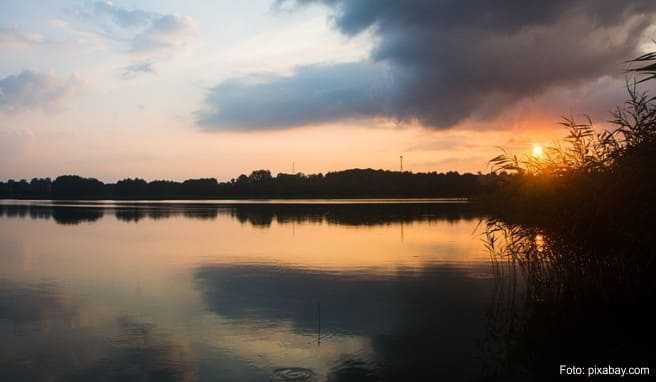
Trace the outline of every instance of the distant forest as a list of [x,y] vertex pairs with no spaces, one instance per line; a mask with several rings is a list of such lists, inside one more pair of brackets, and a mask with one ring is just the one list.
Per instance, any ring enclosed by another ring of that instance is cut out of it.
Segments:
[[337,198],[382,197],[471,197],[485,192],[504,175],[491,174],[487,175],[455,172],[439,173],[435,172],[419,173],[366,169],[353,169],[342,171],[307,175],[299,173],[295,174],[280,173],[273,177],[269,170],[257,170],[226,182],[219,182],[214,178],[189,179],[182,182],[163,180],[146,181],[138,178],[121,180],[115,183],[104,183],[97,179],[70,175],[59,176],[54,181],[49,178],[35,178],[29,181],[25,180],[0,182],[0,198],[71,199],[189,199],[236,198],[292,198],[301,197],[308,198],[331,197]]

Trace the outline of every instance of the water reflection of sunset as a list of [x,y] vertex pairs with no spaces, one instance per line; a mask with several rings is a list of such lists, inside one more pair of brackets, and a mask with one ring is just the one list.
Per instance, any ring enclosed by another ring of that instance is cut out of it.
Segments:
[[[76,212],[65,218],[60,214],[50,219],[47,210],[0,216],[0,236],[6,261],[0,272],[0,293],[22,296],[25,306],[15,306],[16,314],[10,312],[15,331],[37,326],[35,333],[20,340],[29,345],[20,348],[15,341],[7,342],[26,358],[32,346],[47,350],[53,345],[39,334],[48,331],[67,337],[66,346],[79,361],[70,365],[66,359],[59,362],[67,367],[93,371],[101,358],[120,363],[123,352],[138,352],[155,363],[145,363],[146,368],[164,367],[167,374],[193,376],[198,367],[213,368],[239,379],[245,371],[266,380],[275,370],[304,370],[320,379],[329,379],[334,372],[351,369],[355,359],[357,367],[376,369],[377,359],[396,348],[384,339],[415,330],[411,312],[420,307],[426,319],[434,323],[430,331],[453,332],[464,347],[472,345],[481,321],[473,321],[472,311],[479,312],[487,295],[491,275],[476,227],[479,219],[448,213],[449,218],[419,214],[414,218],[402,209],[382,220],[372,207],[344,211],[325,215],[295,215],[296,209],[251,215],[253,211],[222,210],[177,214],[159,214],[133,221],[140,214]],[[31,303],[40,301],[42,306],[28,322],[17,320]],[[472,316],[465,332],[444,327],[458,318],[461,322]],[[421,348],[430,344],[417,343],[419,354],[430,354]],[[429,211],[430,207],[419,207],[418,211]],[[146,341],[151,347],[137,347]]]
[[[185,224],[172,230],[168,221],[146,220],[139,222],[139,230],[135,232],[133,225],[106,217],[94,225],[81,224],[73,227],[54,225],[44,221],[20,221],[20,225],[28,225],[44,234],[25,241],[24,254],[28,257],[38,256],[54,261],[51,268],[32,270],[37,273],[53,270],[64,272],[82,270],[69,267],[84,266],[87,273],[93,269],[86,268],[93,260],[100,277],[114,269],[129,274],[140,272],[145,276],[171,268],[179,269],[181,265],[192,266],[199,263],[262,263],[345,272],[362,270],[388,272],[397,268],[415,267],[438,262],[467,262],[487,260],[485,252],[481,250],[476,230],[478,220],[463,220],[459,222],[433,221],[397,223],[367,227],[335,225],[322,222],[299,223],[274,221],[267,228],[255,227],[248,223],[241,223],[230,216],[220,215],[214,220],[185,220]],[[48,258],[63,252],[69,260],[65,262]],[[75,248],[70,247],[69,235],[79,235]],[[155,242],[151,237],[159,237]]]

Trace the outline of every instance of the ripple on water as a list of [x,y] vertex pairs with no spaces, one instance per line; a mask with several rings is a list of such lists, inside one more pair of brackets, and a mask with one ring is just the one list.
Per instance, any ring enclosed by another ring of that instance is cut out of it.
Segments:
[[309,369],[297,367],[291,367],[287,368],[281,368],[274,370],[273,377],[274,375],[274,381],[304,381],[308,380],[314,376],[314,372]]

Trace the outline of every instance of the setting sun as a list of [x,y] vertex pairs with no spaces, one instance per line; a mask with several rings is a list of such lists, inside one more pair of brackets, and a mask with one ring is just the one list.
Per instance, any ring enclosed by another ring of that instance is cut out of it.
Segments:
[[542,158],[544,155],[544,151],[542,146],[538,144],[534,144],[532,148],[532,156],[538,158]]

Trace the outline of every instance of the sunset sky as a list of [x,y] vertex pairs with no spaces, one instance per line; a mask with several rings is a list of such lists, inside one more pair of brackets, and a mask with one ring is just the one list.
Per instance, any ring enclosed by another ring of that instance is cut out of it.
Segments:
[[310,173],[358,167],[398,169],[401,154],[406,168],[413,171],[487,171],[487,160],[498,153],[498,146],[529,153],[533,144],[547,144],[563,133],[557,123],[561,115],[589,116],[600,125],[610,117],[609,111],[624,99],[625,61],[652,47],[656,34],[656,1],[576,0],[490,2],[485,0],[385,1],[372,0],[134,1],[72,1],[2,0],[0,12],[0,178],[54,177],[65,173],[92,176],[107,181],[136,176],[150,180],[214,177],[224,180],[264,167],[275,173],[297,171]]

